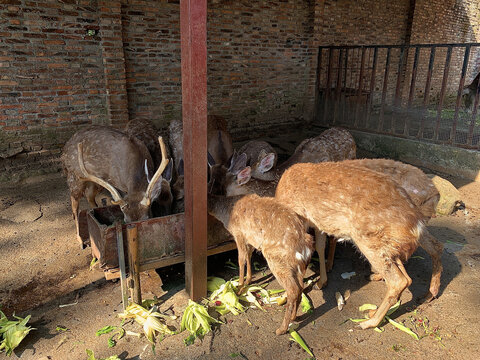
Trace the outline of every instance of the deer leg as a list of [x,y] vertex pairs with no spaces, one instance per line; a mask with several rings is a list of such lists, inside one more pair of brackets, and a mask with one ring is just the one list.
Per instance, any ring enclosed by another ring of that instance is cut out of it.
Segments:
[[327,285],[327,274],[325,260],[325,256],[326,234],[315,228],[315,248],[318,254],[319,259],[320,277],[315,286],[316,288],[320,289]]
[[246,267],[247,265],[247,275],[245,285],[251,284],[250,283],[252,278],[251,261],[252,254],[254,249],[252,246],[248,245],[247,248]]
[[[387,286],[387,292],[382,302],[371,319],[358,324],[363,329],[375,327],[381,322],[389,309],[392,306],[397,302],[401,294],[408,285],[410,278],[405,276],[403,272],[396,263],[388,262],[383,265],[382,272]],[[383,260],[381,259],[377,259],[377,264]],[[378,269],[381,269],[382,267],[374,266]]]
[[79,221],[79,200],[75,197],[71,195],[70,197],[71,199],[72,212],[76,227],[76,235],[77,241],[81,244],[83,249],[83,242],[81,236],[80,238]]
[[237,244],[238,254],[239,274],[239,285],[237,293],[240,294],[243,290],[244,286],[245,266],[246,261],[247,253],[248,252],[245,246],[246,245],[240,245],[238,241]]
[[328,256],[326,266],[326,271],[329,272],[331,271],[333,267],[334,257],[336,245],[336,238],[332,236],[328,236],[329,245],[328,252]]
[[438,295],[440,284],[441,275],[443,268],[441,261],[441,256],[443,249],[443,244],[438,241],[434,236],[429,233],[427,229],[425,229],[420,238],[420,245],[430,256],[432,260],[432,274],[429,291],[424,295],[424,300],[428,302],[434,299]]

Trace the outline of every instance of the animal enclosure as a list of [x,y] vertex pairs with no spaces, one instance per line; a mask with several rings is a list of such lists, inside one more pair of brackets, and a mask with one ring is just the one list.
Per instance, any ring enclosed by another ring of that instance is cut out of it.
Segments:
[[[480,149],[480,116],[478,109],[480,88],[476,77],[480,70],[480,43],[459,44],[364,46],[327,46],[319,48],[317,74],[316,119],[321,125],[328,126],[340,125],[348,128],[475,149]],[[464,94],[464,89],[469,85],[477,85],[472,93]]]

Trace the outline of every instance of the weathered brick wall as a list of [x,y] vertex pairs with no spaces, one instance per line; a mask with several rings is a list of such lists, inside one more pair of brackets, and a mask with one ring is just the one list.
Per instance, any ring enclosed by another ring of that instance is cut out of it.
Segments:
[[[63,143],[79,126],[96,123],[122,127],[130,118],[149,117],[158,127],[165,128],[171,119],[181,117],[181,97],[179,0],[0,0],[0,172],[8,178],[22,169],[44,168],[56,159]],[[258,1],[208,0],[208,92],[209,112],[225,116],[235,136],[262,131],[273,126],[292,124],[312,120],[317,49],[318,45],[385,44],[480,41],[479,6],[478,0],[397,0],[336,0],[288,0]],[[476,52],[469,68],[469,78],[477,71],[479,58]],[[350,53],[351,58],[359,62],[361,53]],[[383,79],[378,75],[376,87],[381,89]],[[379,64],[385,59],[384,54],[379,54]],[[352,69],[353,78],[358,75],[358,69]],[[391,93],[394,82],[393,77],[388,88]],[[395,70],[398,64],[393,59],[391,66]],[[459,71],[454,65],[451,76]],[[438,77],[433,85],[439,90]]]
[[[213,0],[208,2],[208,57],[207,64],[209,112],[226,116],[232,132],[243,132],[270,126],[274,123],[289,123],[303,119],[310,119],[313,103],[313,79],[316,49],[311,46],[314,12],[313,1],[225,1]],[[171,119],[181,117],[181,93],[179,7],[178,2],[131,1],[123,4],[122,9],[124,48],[126,65],[130,118],[141,117],[151,118],[159,127],[166,127]]]
[[94,35],[98,27],[98,11],[96,1],[54,0],[29,1],[25,0],[1,0],[0,12],[0,171],[3,177],[13,176],[17,170],[25,168],[27,163],[30,170],[49,166],[52,159],[58,157],[60,147],[70,135],[73,128],[81,124],[106,122],[105,97],[101,50],[99,44],[100,38]]

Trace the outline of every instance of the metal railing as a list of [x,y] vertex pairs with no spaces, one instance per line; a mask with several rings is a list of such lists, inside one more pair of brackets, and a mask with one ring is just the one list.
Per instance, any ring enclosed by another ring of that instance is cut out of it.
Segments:
[[374,45],[370,46],[323,46],[319,48],[317,68],[316,91],[316,122],[326,126],[343,126],[348,128],[476,149],[480,149],[480,124],[479,103],[480,85],[477,78],[477,83],[471,92],[464,94],[464,89],[480,71],[480,43],[461,44]]

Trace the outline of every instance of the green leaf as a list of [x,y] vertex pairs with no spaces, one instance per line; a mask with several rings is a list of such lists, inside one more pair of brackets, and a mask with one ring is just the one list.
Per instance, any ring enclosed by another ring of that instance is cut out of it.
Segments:
[[373,304],[363,304],[363,305],[359,307],[359,311],[362,312],[369,310],[376,310],[377,308],[377,306]]
[[88,349],[86,349],[87,356],[87,360],[96,360],[94,354],[94,352],[92,350]]
[[293,330],[291,331],[290,332],[291,338],[289,339],[298,343],[310,356],[314,357],[313,353],[311,351],[299,334],[295,331]]
[[207,291],[212,292],[216,291],[226,282],[224,279],[217,277],[208,277],[207,280]]
[[185,345],[185,346],[189,346],[193,344],[195,340],[196,336],[194,334],[190,334],[188,337],[183,340]]
[[106,326],[96,331],[95,335],[97,336],[101,336],[101,335],[110,333],[118,327],[114,326],[108,325],[110,326]]
[[387,311],[386,316],[393,314],[400,306],[401,305],[401,301],[399,299],[396,304],[395,304]]
[[415,333],[409,328],[401,324],[396,322],[389,317],[387,316],[385,316],[389,323],[400,330],[401,330],[412,336],[414,339],[419,340],[419,338],[417,334]]
[[91,270],[93,270],[94,266],[97,264],[98,260],[99,259],[97,259],[94,257],[93,257],[90,263],[89,268]]
[[57,326],[56,329],[57,332],[64,331],[68,331],[69,329],[65,327]]

